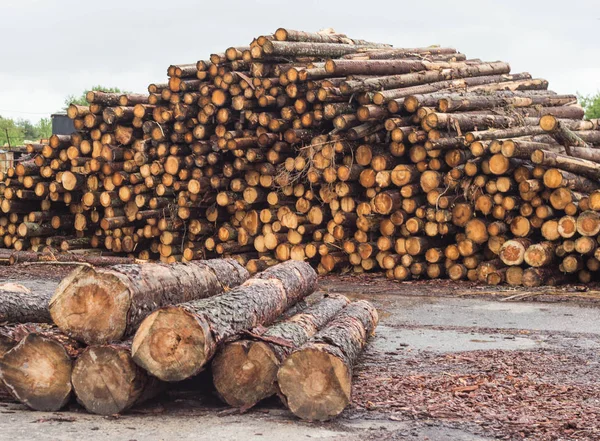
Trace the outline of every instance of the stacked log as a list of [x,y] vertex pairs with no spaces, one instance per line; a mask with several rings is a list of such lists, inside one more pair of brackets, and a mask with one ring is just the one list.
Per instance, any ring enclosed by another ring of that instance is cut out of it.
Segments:
[[249,409],[260,401],[277,393],[277,373],[280,365],[291,353],[293,349],[301,346],[320,329],[335,317],[350,302],[346,297],[333,295],[323,299],[312,306],[266,329],[260,334],[250,333],[242,339],[226,344],[216,355],[211,365],[215,387],[222,398],[230,406]]
[[[303,299],[315,292],[318,275],[308,263],[294,261],[275,265],[247,280],[248,272],[235,261],[217,260],[190,263],[123,265],[94,269],[78,269],[62,281],[50,303],[50,314],[57,325],[33,323],[0,326],[0,384],[15,398],[35,410],[58,411],[74,396],[90,412],[103,415],[119,414],[169,388],[168,382],[183,380],[198,374],[217,353],[212,365],[215,385],[223,399],[233,406],[248,409],[261,400],[277,393],[281,383],[284,401],[299,417],[307,419],[327,419],[341,413],[350,396],[352,367],[377,322],[377,313],[367,301],[351,302],[344,296],[328,295],[306,307]],[[330,398],[319,397],[315,413],[302,413],[295,404],[303,399],[289,390],[289,368],[300,359],[305,360],[316,348],[323,353],[314,359],[316,372],[300,372],[299,380],[325,392]],[[9,320],[20,320],[26,317],[34,300],[47,309],[48,297],[33,296],[30,302],[10,302],[3,317]],[[334,382],[339,386],[320,386],[314,382]],[[70,316],[80,316],[79,321],[69,321]],[[125,338],[137,329],[133,340]],[[101,322],[112,323],[111,327],[103,326]]]
[[[68,113],[81,130],[70,137],[52,137],[48,145],[30,145],[32,158],[7,171],[2,188],[0,235],[8,248],[41,250],[44,246],[66,250],[101,248],[120,255],[168,262],[232,256],[253,273],[285,260],[306,260],[322,273],[346,271],[382,271],[395,280],[444,277],[498,283],[535,284],[592,279],[597,270],[596,243],[591,225],[598,206],[589,204],[598,185],[600,133],[598,120],[586,121],[574,95],[560,95],[548,90],[548,81],[523,73],[512,73],[507,62],[470,59],[450,47],[398,48],[340,35],[278,29],[274,34],[257,37],[247,46],[231,47],[196,63],[169,66],[167,82],[150,84],[147,96],[89,92],[90,107],[71,106]],[[499,253],[504,243],[514,239],[529,239],[533,266],[527,259],[508,265]],[[556,227],[568,215],[580,226],[572,237],[560,236]],[[570,244],[580,239],[578,249]]]

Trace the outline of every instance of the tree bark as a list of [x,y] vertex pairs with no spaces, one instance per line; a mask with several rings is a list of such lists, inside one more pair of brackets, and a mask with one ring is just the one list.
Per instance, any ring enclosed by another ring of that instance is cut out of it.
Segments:
[[345,34],[331,33],[313,33],[282,28],[278,28],[275,33],[274,36],[277,41],[302,42],[329,43],[334,43],[352,45],[357,45],[368,46],[372,48],[391,48],[391,45],[387,44],[369,42],[364,40],[348,38]]
[[339,415],[350,402],[352,373],[355,364],[369,337],[373,334],[378,321],[378,314],[374,307],[366,301],[357,301],[344,308],[326,327],[288,357],[280,368],[277,377],[282,399],[290,410],[298,417],[311,421],[326,421]]
[[248,409],[260,401],[277,393],[277,370],[281,364],[293,350],[301,346],[350,302],[346,297],[333,295],[322,300],[295,315],[268,328],[262,333],[252,333],[247,337],[224,346],[216,355],[212,363],[212,370],[215,387],[223,400],[233,407]]
[[576,158],[569,156],[543,150],[536,150],[531,156],[531,161],[535,164],[542,165],[546,167],[552,167],[567,171],[578,175],[582,175],[594,180],[597,180],[600,175],[600,164],[588,160]]
[[0,285],[0,322],[17,323],[51,323],[51,319],[48,307],[48,303],[53,294],[52,290],[40,290],[40,292],[32,292],[28,289],[24,287],[18,287],[13,284]]
[[238,333],[260,325],[267,325],[275,321],[285,310],[313,292],[316,287],[317,275],[310,265],[303,262],[289,261],[270,268],[240,286],[212,299],[199,300],[157,310],[143,321],[133,339],[132,354],[135,362],[153,375],[164,381],[179,381],[198,374],[215,353],[219,345],[226,339]]
[[138,325],[146,316],[159,307],[212,296],[219,294],[225,290],[240,284],[248,278],[248,272],[234,260],[211,260],[169,265],[161,264],[121,265],[100,269],[83,267],[75,271],[61,282],[49,306],[52,318],[62,331],[76,339],[91,344],[101,344],[120,340],[135,331]]
[[358,50],[371,48],[374,46],[333,43],[309,42],[269,41],[262,46],[262,51],[258,51],[253,53],[261,58],[262,54],[275,57],[316,57],[320,58],[337,57],[355,52]]

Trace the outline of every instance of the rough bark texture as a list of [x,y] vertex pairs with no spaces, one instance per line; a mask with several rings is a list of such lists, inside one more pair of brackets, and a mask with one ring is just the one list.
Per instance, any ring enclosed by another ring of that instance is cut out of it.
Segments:
[[217,354],[212,363],[212,370],[215,387],[223,400],[232,406],[247,409],[264,399],[277,393],[276,378],[278,369],[281,363],[294,349],[299,347],[330,321],[343,308],[350,302],[345,296],[333,295],[325,298],[303,311],[268,328],[262,333],[253,332],[249,337],[225,345]]
[[72,387],[71,382],[72,358],[76,357],[81,349],[77,343],[54,328],[46,331],[30,333],[0,358],[0,377],[9,392],[18,400],[34,410],[51,411],[57,411],[67,403],[71,395]]
[[312,421],[324,421],[339,415],[350,402],[352,371],[358,357],[366,344],[368,337],[373,334],[378,321],[378,314],[374,307],[366,301],[358,301],[349,305],[322,330],[299,349],[295,351],[285,360],[278,373],[278,382],[282,398],[290,410],[300,418]]
[[62,281],[50,303],[50,312],[54,321],[62,331],[75,338],[90,344],[100,344],[120,340],[135,331],[136,327],[146,316],[159,307],[217,295],[225,290],[240,284],[248,278],[249,274],[239,263],[230,259],[217,259],[208,261],[197,261],[170,265],[164,264],[118,265],[112,267],[96,269],[84,267],[74,271],[71,275]]
[[31,292],[30,290],[20,285],[10,284],[0,285],[0,322],[17,323],[26,323],[30,322],[43,323],[51,323],[50,314],[48,310],[48,303],[53,294],[52,291]]
[[296,261],[289,261],[270,268],[236,288],[220,296],[212,298],[185,303],[175,307],[162,308],[154,312],[143,321],[133,339],[132,354],[135,362],[153,375],[165,381],[179,381],[197,374],[214,355],[218,346],[226,339],[239,333],[257,326],[271,324],[288,308],[314,291],[317,283],[317,275],[309,264]]
[[588,160],[576,158],[569,156],[542,150],[537,150],[530,156],[533,163],[544,166],[557,168],[594,179],[598,179],[600,175],[600,164]]
[[91,346],[85,349],[74,363],[71,379],[76,396],[79,402],[90,412],[103,415],[109,415],[121,413],[136,404],[155,396],[163,390],[164,384],[157,379],[149,375],[141,368],[134,363],[131,357],[131,342],[124,342],[118,345],[107,345]]

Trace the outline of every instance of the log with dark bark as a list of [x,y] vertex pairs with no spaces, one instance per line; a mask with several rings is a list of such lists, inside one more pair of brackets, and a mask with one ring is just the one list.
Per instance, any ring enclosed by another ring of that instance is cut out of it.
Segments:
[[33,292],[27,288],[21,285],[11,284],[0,285],[0,322],[17,323],[50,323],[52,322],[48,308],[49,301],[53,294],[52,290],[37,290]]
[[124,412],[135,404],[140,403],[157,395],[164,389],[165,384],[148,374],[141,368],[134,363],[131,357],[131,342],[124,342],[120,344],[91,346],[83,351],[74,363],[71,378],[74,391],[79,402],[90,412],[102,415],[111,415]]
[[314,291],[317,283],[317,274],[309,265],[303,262],[289,261],[270,268],[236,288],[220,296],[159,309],[147,317],[141,324],[133,339],[132,352],[134,361],[153,375],[164,381],[179,381],[197,374],[211,360],[220,344],[226,339],[244,331],[260,325],[270,325],[287,309]]
[[225,345],[216,355],[211,365],[215,387],[223,400],[232,406],[247,409],[277,392],[277,372],[281,363],[294,349],[299,347],[330,321],[349,301],[345,296],[331,295],[293,316],[270,327],[260,334],[254,332],[240,340]]
[[171,265],[159,264],[123,265],[97,269],[85,267],[76,270],[61,282],[49,306],[53,320],[61,330],[76,339],[91,344],[100,344],[120,340],[135,331],[138,324],[154,310],[160,307],[213,296],[242,283],[248,278],[248,272],[233,259],[217,260],[199,261]]
[[278,372],[277,378],[282,398],[289,409],[298,417],[311,421],[324,421],[335,417],[341,413],[350,402],[351,394],[351,383],[353,368],[369,337],[373,334],[378,321],[377,310],[367,301],[357,301],[344,308],[327,326],[300,348],[294,351],[284,362]]

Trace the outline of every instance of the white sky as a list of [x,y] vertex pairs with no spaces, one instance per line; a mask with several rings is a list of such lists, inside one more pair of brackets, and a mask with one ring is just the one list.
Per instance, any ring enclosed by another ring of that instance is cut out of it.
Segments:
[[598,33],[600,22],[600,0],[504,0],[500,1],[472,0],[344,0],[304,0],[300,1],[246,0],[205,1],[201,0],[0,0],[0,17],[2,40],[0,47],[0,116],[36,120],[61,108],[67,94],[78,94],[96,84],[144,93],[148,83],[165,81],[167,66],[176,63],[191,63],[232,46],[246,45],[256,36],[272,32],[279,27],[311,31],[331,27],[352,37],[391,44],[397,47],[413,47],[437,44],[456,48],[471,58],[508,61],[514,72],[526,71],[550,81],[550,88],[560,93],[592,93],[600,90],[600,44]]

